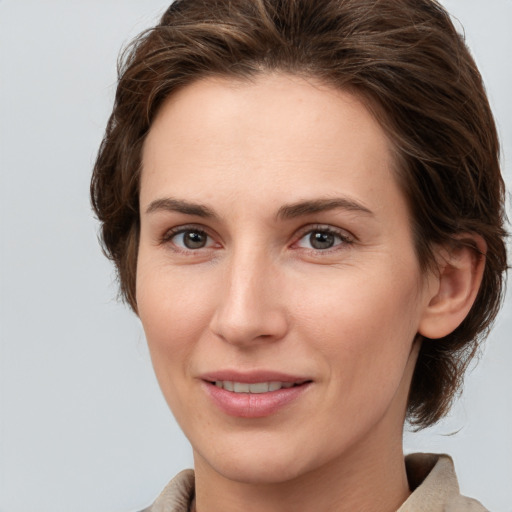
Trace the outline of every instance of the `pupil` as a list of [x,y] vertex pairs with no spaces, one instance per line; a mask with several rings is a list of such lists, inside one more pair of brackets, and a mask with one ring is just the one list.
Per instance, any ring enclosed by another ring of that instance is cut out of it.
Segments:
[[184,244],[187,248],[191,249],[195,249],[204,247],[206,243],[206,236],[202,233],[195,231],[189,231],[184,234]]
[[315,232],[310,235],[310,242],[312,247],[316,249],[326,249],[331,248],[334,244],[334,235],[326,232]]

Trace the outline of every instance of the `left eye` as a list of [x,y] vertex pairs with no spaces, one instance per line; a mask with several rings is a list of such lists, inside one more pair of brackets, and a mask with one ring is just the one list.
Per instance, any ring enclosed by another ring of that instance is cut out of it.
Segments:
[[189,250],[193,250],[208,247],[213,243],[211,238],[203,231],[196,229],[186,229],[178,232],[172,235],[171,239],[174,244],[178,247],[182,249]]
[[319,250],[325,250],[330,249],[343,243],[348,242],[348,238],[339,233],[325,229],[318,229],[307,232],[298,242],[297,245],[304,248]]

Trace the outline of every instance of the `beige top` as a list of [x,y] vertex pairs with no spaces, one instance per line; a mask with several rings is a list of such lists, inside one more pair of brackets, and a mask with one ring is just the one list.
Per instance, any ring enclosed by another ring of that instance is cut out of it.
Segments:
[[[406,467],[410,487],[413,492],[397,512],[489,512],[478,501],[460,495],[459,487],[455,473],[452,459],[447,455],[427,454],[418,453],[406,456]],[[194,496],[194,471],[186,470],[179,473],[166,487],[153,504],[141,512],[189,512],[190,505]]]

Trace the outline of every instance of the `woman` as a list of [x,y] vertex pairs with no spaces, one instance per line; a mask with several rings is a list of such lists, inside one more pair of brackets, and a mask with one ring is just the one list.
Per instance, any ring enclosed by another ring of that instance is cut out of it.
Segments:
[[232,1],[178,0],[167,10],[159,25],[135,40],[121,67],[114,109],[95,166],[91,190],[106,252],[116,263],[124,296],[143,323],[157,378],[171,410],[193,446],[195,471],[180,473],[147,511],[371,510],[388,511],[485,510],[478,502],[460,495],[451,461],[447,456],[416,455],[403,460],[402,431],[406,417],[419,428],[433,424],[447,412],[469,362],[499,309],[506,261],[503,202],[504,188],[500,173],[496,130],[478,71],[446,12],[432,0],[236,0]]

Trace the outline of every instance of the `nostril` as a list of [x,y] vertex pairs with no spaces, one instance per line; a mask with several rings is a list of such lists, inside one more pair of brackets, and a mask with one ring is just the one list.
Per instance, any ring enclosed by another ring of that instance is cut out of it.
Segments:
[[282,338],[286,333],[288,329],[288,325],[285,316],[277,311],[269,311],[265,309],[271,309],[262,306],[260,312],[255,312],[251,315],[245,315],[235,309],[219,311],[212,320],[210,329],[216,336],[229,343],[240,345],[250,343],[266,341],[266,342],[275,341]]

